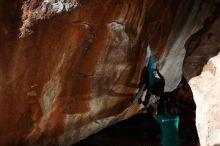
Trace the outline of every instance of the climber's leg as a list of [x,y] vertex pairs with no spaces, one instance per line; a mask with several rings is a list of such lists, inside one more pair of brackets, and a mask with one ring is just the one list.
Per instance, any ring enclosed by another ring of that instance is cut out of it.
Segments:
[[149,104],[149,102],[151,94],[149,89],[148,89],[144,100],[143,104],[145,107],[146,109]]

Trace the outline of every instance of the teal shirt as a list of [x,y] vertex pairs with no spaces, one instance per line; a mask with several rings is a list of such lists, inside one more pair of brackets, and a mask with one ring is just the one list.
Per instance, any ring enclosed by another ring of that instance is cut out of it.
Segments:
[[160,114],[156,116],[156,119],[159,124],[160,124],[161,128],[162,135],[161,144],[163,146],[179,146],[178,128],[179,120],[179,116],[176,114],[173,115],[169,114]]

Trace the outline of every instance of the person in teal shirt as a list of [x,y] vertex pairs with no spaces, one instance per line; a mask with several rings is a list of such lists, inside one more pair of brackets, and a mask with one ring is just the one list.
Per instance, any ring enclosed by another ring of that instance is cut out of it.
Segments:
[[161,128],[161,145],[164,146],[179,146],[180,144],[178,133],[178,131],[179,117],[177,113],[177,107],[176,109],[175,105],[169,104],[158,104],[157,108],[158,112],[156,116],[155,117],[156,120],[159,124]]

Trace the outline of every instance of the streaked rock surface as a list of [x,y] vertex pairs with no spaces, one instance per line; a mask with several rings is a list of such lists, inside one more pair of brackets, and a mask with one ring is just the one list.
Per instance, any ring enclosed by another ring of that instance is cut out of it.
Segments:
[[[19,145],[70,145],[79,140],[111,124],[133,115],[138,111],[139,107],[137,103],[131,104],[133,99],[132,97],[136,92],[141,69],[143,65],[146,54],[146,48],[149,43],[158,50],[157,56],[163,51],[174,20],[179,2],[173,1],[167,2],[163,0],[158,1],[140,0],[107,0],[103,1],[97,0],[50,0],[8,1],[4,0],[0,2],[0,100],[0,145],[8,146]],[[159,31],[162,27],[163,31]]]
[[[149,45],[155,57],[161,64],[160,68],[166,79],[166,90],[171,90],[175,88],[181,78],[183,61],[185,54],[184,45],[191,35],[203,27],[203,23],[206,18],[212,16],[217,1],[212,0],[203,2],[199,0],[192,1],[188,0],[116,0],[34,0],[24,1],[10,0],[0,0],[0,145],[6,146],[23,145],[33,145],[37,146],[48,145],[70,145],[107,126],[129,117],[137,112],[140,107],[131,97],[138,91],[137,86],[141,70],[145,63],[146,49]],[[191,72],[186,69],[186,76],[190,76]]]

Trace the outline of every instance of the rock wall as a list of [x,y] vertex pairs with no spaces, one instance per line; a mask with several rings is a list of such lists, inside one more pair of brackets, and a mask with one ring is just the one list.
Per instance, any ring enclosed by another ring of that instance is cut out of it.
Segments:
[[136,92],[141,69],[144,63],[148,44],[154,49],[155,56],[159,57],[163,51],[174,21],[179,3],[179,1],[173,0],[168,2],[163,0],[156,1],[150,0],[107,0],[103,1],[97,0],[44,0],[12,1],[1,0],[0,5],[0,111],[0,145],[4,146],[23,145],[70,145],[79,140],[111,124],[135,114],[139,110],[139,105],[135,103],[131,105],[133,99],[132,97]]
[[[174,25],[166,46],[166,50],[161,60],[163,74],[166,78],[166,91],[173,90],[179,81],[181,73],[187,78],[191,87],[197,107],[196,114],[196,123],[201,146],[215,146],[220,145],[220,134],[219,121],[218,119],[220,111],[219,104],[220,106],[219,99],[220,92],[219,87],[219,69],[220,35],[219,31],[220,21],[219,17],[220,13],[219,1],[185,1],[180,6],[180,10]],[[188,5],[194,6],[191,9]]]
[[[0,0],[0,7],[0,131],[0,145],[6,146],[23,145],[63,145],[70,145],[103,128],[116,122],[129,117],[137,112],[140,107],[131,97],[138,91],[138,83],[141,70],[145,62],[146,51],[147,45],[151,48],[154,56],[160,63],[160,68],[166,79],[166,91],[174,89],[179,82],[182,74],[182,67],[185,54],[184,45],[194,46],[191,40],[190,36],[205,26],[204,21],[214,16],[208,24],[206,32],[218,26],[216,7],[218,1],[212,0],[203,1],[199,0],[117,0],[42,0],[12,1]],[[203,56],[208,49],[198,52],[187,51],[186,55],[184,73],[188,80],[198,75],[191,71],[189,64],[195,58],[192,54],[202,53]],[[194,47],[200,49],[205,44],[201,44]],[[206,141],[200,133],[201,142]],[[214,41],[217,46],[217,34]],[[204,64],[197,64],[200,69]],[[193,92],[198,91],[193,86]],[[214,49],[212,55],[217,53]],[[210,44],[214,43],[211,38]],[[198,35],[203,36],[203,33]]]
[[[204,22],[207,18],[207,17],[211,16],[213,11],[216,9],[214,4],[212,3],[203,2],[199,0],[189,1],[191,0],[182,1],[180,5],[178,13],[170,35],[166,45],[166,50],[160,60],[161,68],[161,70],[163,74],[166,79],[166,84],[165,91],[169,91],[174,90],[180,81],[181,79],[182,73],[182,69],[183,61],[186,54],[187,56],[185,46],[189,38],[202,28],[203,28]],[[190,72],[187,73],[190,74]]]
[[194,98],[197,105],[197,112],[196,110],[197,119],[196,119],[199,137],[200,137],[200,142],[202,146],[213,146],[220,145],[220,123],[218,118],[220,115],[220,103],[219,98],[220,92],[219,88],[220,80],[220,28],[219,30],[220,22],[220,7],[218,7],[213,13],[206,21],[204,28],[192,36],[188,41],[186,46],[187,50],[187,54],[184,63],[184,73],[188,79],[193,92]]

